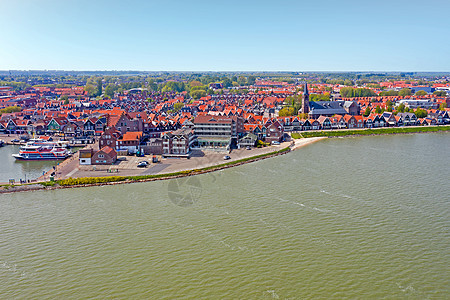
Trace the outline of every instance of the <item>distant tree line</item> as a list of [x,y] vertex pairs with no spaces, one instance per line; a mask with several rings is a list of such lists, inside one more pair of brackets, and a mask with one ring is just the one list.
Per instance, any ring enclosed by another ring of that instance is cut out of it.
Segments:
[[377,95],[373,90],[365,88],[359,88],[343,87],[345,88],[341,88],[340,92],[341,96],[345,98],[364,97],[370,97],[377,96]]
[[12,106],[8,107],[5,108],[1,109],[0,110],[0,115],[2,115],[4,113],[8,113],[19,112],[21,111],[21,107],[19,106]]
[[326,92],[328,93],[320,94],[311,94],[310,97],[310,101],[330,101],[330,93]]

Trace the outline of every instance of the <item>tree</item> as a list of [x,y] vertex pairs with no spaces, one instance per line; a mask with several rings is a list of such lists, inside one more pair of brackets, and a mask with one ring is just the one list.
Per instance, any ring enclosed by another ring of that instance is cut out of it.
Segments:
[[428,94],[426,91],[422,90],[418,90],[415,94],[417,96],[424,96]]
[[158,87],[158,86],[154,79],[149,79],[148,82],[148,88],[152,91],[157,91]]
[[279,112],[279,115],[280,117],[296,115],[296,110],[295,112],[293,107],[286,107],[282,108]]
[[427,114],[427,110],[419,108],[418,107],[414,113],[415,114],[417,118],[423,118],[427,117],[428,113]]
[[311,94],[310,97],[310,101],[330,101],[330,93],[326,93],[322,94]]
[[436,90],[438,91],[434,91],[433,94],[434,95],[439,97],[443,97],[447,96],[447,95],[446,91],[440,90]]
[[197,86],[203,86],[203,83],[199,81],[195,80],[194,80],[190,82],[189,81],[189,85],[191,88]]
[[94,96],[94,95],[96,92],[96,87],[91,84],[87,83],[84,88],[84,89],[87,93],[90,96]]
[[308,119],[309,115],[308,117],[308,114],[305,113],[302,113],[298,114],[298,115],[300,119]]
[[417,83],[419,86],[422,85],[427,85],[428,83],[426,81],[422,80],[418,80]]
[[184,106],[184,103],[178,102],[174,104],[174,111],[177,112],[181,110],[181,108],[185,107]]
[[393,104],[392,101],[388,100],[386,103],[386,107],[388,112],[392,112],[393,108]]
[[439,106],[439,110],[445,110],[446,107],[447,109],[447,104],[445,103],[441,103]]
[[344,85],[349,86],[353,86],[354,84],[354,82],[348,79],[344,80]]
[[249,76],[247,79],[248,86],[249,85],[254,85],[256,80],[255,76]]
[[371,111],[370,107],[368,107],[370,106],[366,107],[364,114],[365,117],[369,116]]
[[60,99],[60,100],[65,102],[63,102],[64,104],[65,105],[69,104],[69,100],[67,95],[63,95]]
[[206,96],[206,92],[207,91],[203,90],[198,89],[200,90],[195,90],[191,92],[191,94],[192,98],[197,99],[201,99],[199,98],[204,97]]
[[340,91],[341,96],[345,98],[362,97],[373,97],[378,95],[373,91],[374,90],[364,88],[360,88],[343,87]]
[[408,88],[403,88],[405,89],[401,89],[398,94],[400,96],[408,96],[412,95],[412,93],[410,89]]
[[223,82],[223,86],[224,88],[228,88],[233,86],[232,81],[227,77],[225,77],[222,82]]
[[[200,97],[204,97],[207,93],[207,87],[205,86],[195,86],[190,89],[190,95],[194,98],[199,99]],[[199,93],[197,91],[203,91]],[[208,90],[210,90],[209,88]],[[196,98],[197,97],[199,98]]]
[[401,113],[405,112],[405,105],[406,104],[402,103],[399,105],[398,106],[396,110],[397,112],[401,112]]
[[0,110],[0,115],[4,113],[8,113],[19,112],[21,111],[21,107],[19,106],[11,106],[1,109]]
[[295,112],[298,112],[301,107],[301,99],[296,95],[292,96],[290,96],[285,99],[284,103],[289,106],[293,108]]
[[98,96],[102,95],[103,91],[102,93],[102,80],[100,77],[97,81],[97,94]]
[[180,92],[185,91],[185,85],[183,82],[169,81],[164,86],[161,91],[164,93],[167,92]]
[[237,81],[237,82],[239,86],[243,86],[246,85],[247,82],[245,77],[243,76],[239,76],[238,80]]
[[111,98],[114,96],[115,90],[115,86],[111,84],[109,84],[105,89],[105,95],[106,95]]
[[376,115],[377,114],[380,114],[382,110],[381,110],[380,106],[377,106],[375,110]]
[[398,96],[399,94],[399,92],[394,90],[387,90],[389,91],[384,91],[380,92],[380,94],[378,95],[383,96]]

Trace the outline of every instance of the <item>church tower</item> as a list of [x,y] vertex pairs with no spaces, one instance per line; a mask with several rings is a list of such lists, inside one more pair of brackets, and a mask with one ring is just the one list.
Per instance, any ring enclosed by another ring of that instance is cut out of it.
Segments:
[[309,94],[308,90],[307,83],[305,83],[304,88],[303,96],[302,101],[302,113],[304,113],[308,114],[309,112]]

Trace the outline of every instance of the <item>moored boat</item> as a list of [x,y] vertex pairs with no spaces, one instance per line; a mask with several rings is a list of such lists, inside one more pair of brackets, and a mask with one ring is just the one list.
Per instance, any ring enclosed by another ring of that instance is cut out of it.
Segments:
[[72,155],[70,151],[65,148],[56,147],[40,146],[29,145],[21,147],[18,154],[11,154],[14,158],[22,160],[49,160],[64,159]]
[[30,139],[27,143],[26,145],[29,146],[40,146],[51,147],[64,148],[68,148],[69,144],[69,142],[67,141],[49,141],[39,138],[35,138],[37,139]]

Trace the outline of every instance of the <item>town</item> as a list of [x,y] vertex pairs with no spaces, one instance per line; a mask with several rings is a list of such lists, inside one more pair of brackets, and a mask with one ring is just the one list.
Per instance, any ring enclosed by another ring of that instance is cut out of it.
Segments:
[[119,156],[134,155],[140,157],[147,155],[164,158],[183,158],[190,159],[195,149],[229,153],[234,150],[261,148],[289,141],[291,134],[305,131],[441,125],[450,124],[450,77],[441,74],[436,75],[351,73],[335,74],[305,73],[261,73],[257,74],[197,73],[149,73],[132,75],[120,74],[83,74],[73,73],[37,74],[25,72],[0,75],[0,137],[9,137],[9,142],[24,143],[32,137],[66,141],[71,146],[87,147],[80,151],[78,164],[83,165],[113,165]]

